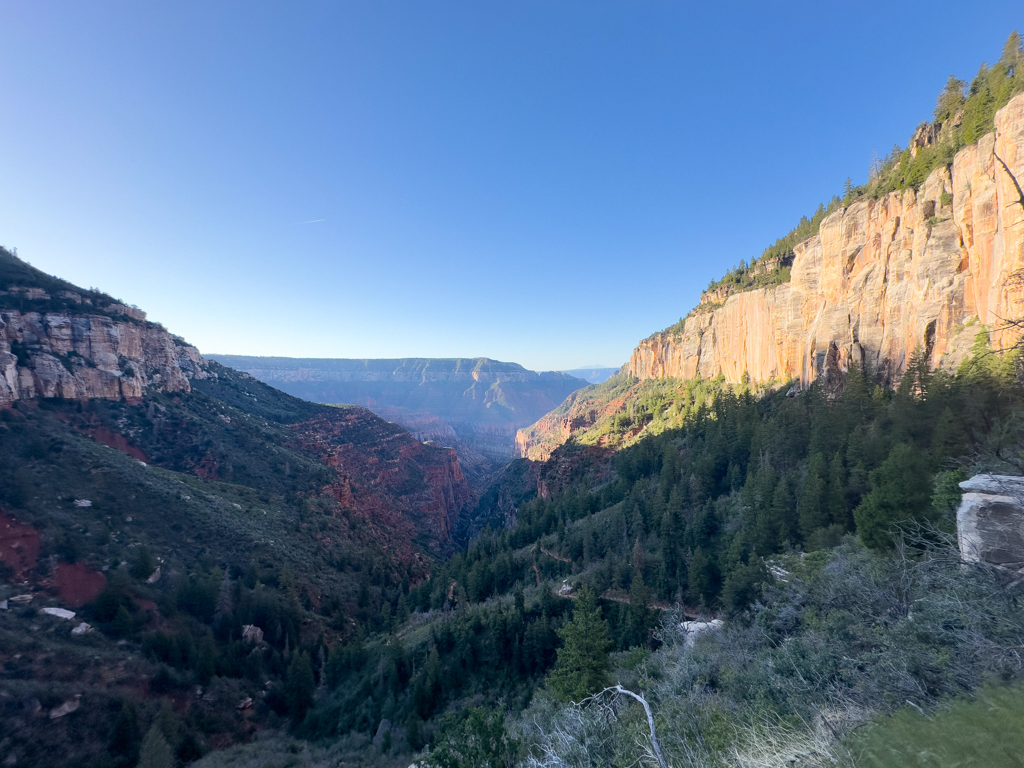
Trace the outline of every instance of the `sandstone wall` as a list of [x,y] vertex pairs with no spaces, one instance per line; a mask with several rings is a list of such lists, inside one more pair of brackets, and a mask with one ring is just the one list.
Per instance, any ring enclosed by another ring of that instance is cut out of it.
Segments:
[[163,327],[152,323],[117,319],[101,315],[24,312],[3,309],[0,313],[0,406],[25,398],[139,398],[149,386],[172,392],[190,392],[190,378],[206,378],[206,364],[197,349],[177,341]]
[[681,334],[658,333],[639,344],[626,367],[627,373],[640,379],[713,377],[721,373],[731,382],[740,382],[745,374],[759,382],[799,379],[805,386],[831,366],[844,371],[851,359],[872,365],[895,379],[917,347],[926,351],[933,366],[958,363],[969,349],[979,329],[972,320],[994,327],[994,344],[1004,347],[1017,339],[1004,320],[1024,317],[1024,203],[1014,179],[1024,184],[1024,93],[1015,98],[996,115],[995,132],[956,154],[952,170],[936,168],[919,190],[893,193],[882,199],[860,201],[827,217],[818,234],[797,246],[791,282],[780,286],[735,294],[715,309],[710,296],[686,320]]

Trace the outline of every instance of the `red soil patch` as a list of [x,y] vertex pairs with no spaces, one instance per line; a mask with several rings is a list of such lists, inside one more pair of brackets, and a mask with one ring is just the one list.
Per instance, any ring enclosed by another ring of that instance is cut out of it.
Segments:
[[193,471],[200,479],[211,479],[216,480],[219,476],[219,463],[212,451],[208,451],[200,462],[195,467]]
[[157,609],[157,604],[153,601],[148,599],[135,597],[134,600],[135,604],[141,609],[155,612]]
[[141,461],[148,463],[149,460],[143,451],[137,447],[130,444],[125,436],[119,433],[114,432],[108,428],[100,426],[87,428],[83,431],[98,442],[113,448],[129,455]]
[[40,545],[38,532],[30,525],[19,522],[12,517],[0,512],[0,558],[7,565],[13,569],[17,578],[24,578],[25,574],[36,566],[36,562],[39,555]]
[[67,604],[77,607],[93,602],[103,590],[106,584],[106,577],[101,573],[93,570],[81,563],[70,564],[62,563],[57,567],[53,582],[59,592],[61,599]]

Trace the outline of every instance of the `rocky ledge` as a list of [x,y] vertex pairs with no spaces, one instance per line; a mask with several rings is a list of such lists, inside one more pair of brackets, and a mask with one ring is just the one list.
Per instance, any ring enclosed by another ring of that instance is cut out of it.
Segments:
[[985,563],[1006,571],[1018,579],[1024,579],[1024,477],[981,474],[959,484],[964,491],[957,514],[958,541],[962,559],[966,562]]

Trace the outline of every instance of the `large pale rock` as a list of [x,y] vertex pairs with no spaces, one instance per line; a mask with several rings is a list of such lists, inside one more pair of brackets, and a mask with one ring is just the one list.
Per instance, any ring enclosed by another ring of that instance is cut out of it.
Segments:
[[0,406],[26,398],[140,398],[149,386],[170,392],[190,392],[190,379],[207,377],[206,364],[196,348],[184,344],[159,325],[144,321],[144,312],[123,306],[121,313],[135,321],[123,320],[95,314],[46,314],[8,310],[0,311]]
[[699,307],[686,318],[682,331],[657,333],[639,344],[627,365],[627,373],[640,379],[714,377],[720,374],[737,384],[746,376],[757,382],[798,380],[805,385],[831,369],[842,371],[853,361],[870,364],[892,379],[898,377],[917,348],[925,352],[932,366],[957,364],[966,355],[980,327],[968,325],[976,321],[992,327],[995,346],[1004,347],[1016,341],[1016,332],[1004,320],[1024,317],[1024,209],[1010,173],[1024,184],[1024,93],[997,113],[994,132],[956,154],[952,169],[937,168],[919,189],[892,193],[879,200],[862,200],[825,218],[817,235],[797,245],[789,284],[722,297],[705,294]]
[[983,562],[1024,575],[1024,476],[977,475],[959,485],[964,491],[957,513],[958,542],[962,559],[967,562]]

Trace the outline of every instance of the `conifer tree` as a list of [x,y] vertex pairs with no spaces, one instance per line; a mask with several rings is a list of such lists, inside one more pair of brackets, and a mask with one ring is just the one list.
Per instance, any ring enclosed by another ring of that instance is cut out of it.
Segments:
[[827,465],[821,452],[812,454],[809,461],[807,475],[801,496],[799,507],[799,517],[801,530],[804,540],[808,540],[814,532],[828,524],[827,514],[825,508]]
[[213,625],[215,628],[220,626],[224,619],[232,613],[234,609],[234,598],[232,581],[230,575],[230,568],[226,568],[223,579],[221,581],[215,606]]
[[931,495],[931,479],[926,465],[919,451],[911,445],[902,442],[895,446],[880,467],[871,473],[872,490],[854,512],[858,534],[865,545],[877,549],[889,549],[893,543],[891,533],[896,524],[903,521],[924,518],[929,510]]
[[175,760],[171,748],[158,724],[154,724],[149,730],[142,742],[139,759],[138,768],[174,768]]
[[689,576],[688,580],[690,597],[693,601],[708,605],[713,604],[717,595],[717,581],[718,575],[713,561],[704,551],[702,547],[697,547],[689,564]]
[[825,504],[828,520],[831,524],[836,525],[848,530],[851,524],[845,489],[845,469],[841,452],[837,452],[833,458],[829,468],[829,475],[828,486],[825,496]]
[[315,683],[313,671],[309,655],[304,652],[294,654],[288,669],[285,685],[285,695],[289,710],[294,722],[301,721],[308,710],[313,704],[313,697],[315,689]]
[[796,501],[793,491],[793,480],[790,474],[785,474],[780,477],[772,498],[772,505],[769,518],[778,526],[778,545],[788,544],[795,545],[799,539],[799,526]]
[[651,617],[649,593],[643,581],[642,573],[636,572],[633,577],[630,592],[630,601],[628,613],[628,622],[626,630],[626,646],[645,646],[648,641],[648,632],[651,621]]
[[558,649],[556,665],[548,679],[548,687],[561,699],[567,701],[577,701],[604,688],[609,680],[610,663],[608,655],[611,645],[608,634],[608,629],[593,594],[588,587],[584,586],[577,597],[572,620],[557,631],[563,642],[562,648]]
[[133,762],[139,753],[140,731],[138,721],[138,711],[134,703],[126,698],[121,700],[121,707],[112,732],[108,748],[111,755],[124,758],[129,762]]

